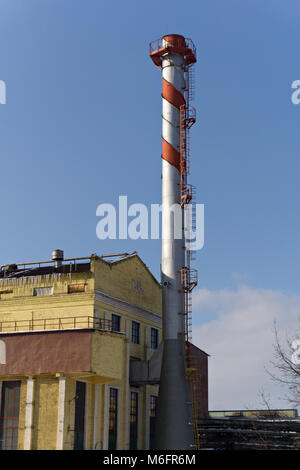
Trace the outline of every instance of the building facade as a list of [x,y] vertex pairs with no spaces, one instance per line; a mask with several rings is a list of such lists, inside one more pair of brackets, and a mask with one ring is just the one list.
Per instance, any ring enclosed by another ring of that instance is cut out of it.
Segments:
[[0,449],[66,450],[77,449],[151,449],[153,437],[159,378],[139,381],[137,373],[131,381],[130,372],[131,364],[148,364],[154,356],[159,370],[159,349],[162,333],[162,305],[161,286],[137,254],[108,257],[93,255],[87,258],[62,260],[54,257],[53,261],[2,266],[0,273]]

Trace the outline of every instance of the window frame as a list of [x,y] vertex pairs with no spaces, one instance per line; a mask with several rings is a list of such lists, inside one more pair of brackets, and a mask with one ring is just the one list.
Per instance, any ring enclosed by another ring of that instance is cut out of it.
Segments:
[[72,284],[68,284],[67,293],[70,294],[81,294],[86,292],[86,283],[74,283]]
[[[120,432],[119,423],[120,397],[120,388],[118,387],[113,387],[109,386],[108,389],[108,414],[107,435],[107,450],[118,450],[119,444],[119,438]],[[116,392],[116,401],[115,420],[116,430],[115,445],[115,449],[110,448],[110,422],[111,402],[111,390],[115,390]]]
[[[1,381],[0,392],[0,450],[18,450],[19,432],[20,417],[21,397],[21,389],[22,385],[21,380],[7,380],[5,381]],[[11,399],[11,394],[13,394],[13,407],[17,414],[11,415],[9,413],[12,407],[9,400]],[[8,386],[12,384],[18,385],[10,392]],[[11,437],[9,445],[8,444],[7,432],[8,434],[11,429]],[[7,395],[4,396],[6,385],[8,390]],[[17,391],[17,400],[15,400],[16,396],[16,389]],[[8,404],[6,403],[6,399],[8,400]],[[6,421],[8,424],[4,425]]]
[[[138,322],[134,320],[132,320],[131,329],[131,342],[134,344],[140,345],[141,343],[141,326],[140,322]],[[134,334],[133,328],[134,330],[134,325],[138,326],[137,327],[137,334]],[[136,341],[133,339],[137,339]]]
[[[154,327],[151,327],[150,334],[150,348],[153,349],[158,349],[159,343],[159,329]],[[156,333],[155,344],[155,348],[153,345],[153,339],[152,332],[154,332]]]
[[[130,390],[130,397],[129,418],[129,450],[138,450],[139,446],[139,427],[140,409],[140,405],[139,392],[135,390]],[[135,413],[136,411],[135,418],[136,416],[135,423],[135,429],[134,427],[135,434],[136,435],[132,436],[132,430],[133,428],[131,424],[131,420],[133,415],[132,399],[132,395],[135,395],[136,399],[135,406]],[[135,439],[135,445],[133,448],[132,444],[132,440]]]
[[33,288],[33,297],[45,297],[52,296],[54,291],[54,290],[53,286],[43,286],[41,287],[37,287]]
[[[157,409],[158,397],[157,395],[153,395],[151,394],[149,398],[149,440],[150,450],[154,450],[155,428],[155,422],[157,415]],[[153,408],[152,403],[154,401],[155,401],[155,405]],[[153,411],[154,409],[154,413],[153,415]]]
[[[112,312],[111,315],[111,331],[114,332],[119,333],[121,332],[121,328],[122,316],[119,314]],[[113,317],[117,319],[118,319],[119,325],[118,324],[119,329],[115,329],[113,328],[114,324]]]

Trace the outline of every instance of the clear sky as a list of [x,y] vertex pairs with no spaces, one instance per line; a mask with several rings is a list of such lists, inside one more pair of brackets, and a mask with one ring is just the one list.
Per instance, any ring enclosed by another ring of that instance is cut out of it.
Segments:
[[[7,84],[7,103],[0,106],[1,200],[1,226],[0,264],[14,262],[49,259],[52,249],[61,248],[68,257],[136,250],[158,278],[160,269],[160,241],[132,240],[99,241],[96,236],[96,207],[101,203],[117,203],[119,195],[128,195],[128,203],[159,203],[161,198],[161,76],[148,57],[148,42],[168,33],[179,33],[192,38],[197,48],[198,61],[195,67],[197,122],[191,132],[192,183],[197,186],[197,202],[205,204],[205,246],[197,255],[195,266],[199,271],[199,288],[195,295],[194,323],[197,343],[211,354],[211,407],[241,407],[252,399],[263,380],[259,374],[251,378],[251,395],[230,385],[243,368],[231,369],[230,353],[242,356],[231,336],[236,326],[241,325],[236,333],[252,351],[261,329],[271,331],[271,323],[277,312],[283,327],[293,327],[296,316],[300,314],[300,250],[299,195],[300,107],[291,103],[291,83],[299,78],[300,6],[298,0],[217,0],[163,1],[37,0],[0,0],[0,79]],[[223,393],[224,379],[217,359],[229,353],[225,367],[229,390]],[[222,347],[216,332],[225,335],[224,323],[230,331]],[[259,317],[254,325],[244,326],[251,314]],[[260,365],[269,360],[270,353],[263,348]],[[271,333],[260,342],[272,342]],[[260,318],[268,318],[263,327],[259,322]],[[239,319],[233,315],[237,307]]]

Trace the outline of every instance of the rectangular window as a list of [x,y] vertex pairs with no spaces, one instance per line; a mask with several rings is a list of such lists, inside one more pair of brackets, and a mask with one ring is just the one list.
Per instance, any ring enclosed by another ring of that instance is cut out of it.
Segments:
[[152,349],[156,349],[158,348],[159,336],[159,330],[155,328],[151,328],[151,347]]
[[155,423],[157,407],[157,396],[150,395],[150,449],[154,449],[155,444],[154,440],[155,434]]
[[121,330],[121,318],[120,316],[116,314],[112,314],[111,317],[111,330],[115,332],[120,332]]
[[117,448],[117,442],[118,412],[118,389],[112,388],[110,388],[109,407],[109,435],[108,450],[116,450]]
[[132,343],[136,344],[140,344],[140,324],[138,322],[132,321]]
[[68,285],[68,293],[76,293],[85,292],[85,284],[70,284],[72,285]]
[[136,392],[131,392],[130,409],[130,450],[135,450],[137,449],[138,441],[138,393]]
[[76,382],[75,403],[75,413],[74,436],[74,450],[84,450],[85,442],[85,430],[86,398],[86,383],[78,381]]
[[12,298],[14,296],[13,294],[13,290],[11,289],[6,289],[1,291],[0,292],[0,300],[4,300]]
[[18,433],[19,419],[20,397],[20,391],[21,381],[4,381],[2,384],[0,418],[0,450],[17,450],[18,446]]
[[33,295],[34,296],[48,296],[53,295],[53,287],[41,287],[39,288],[34,288]]

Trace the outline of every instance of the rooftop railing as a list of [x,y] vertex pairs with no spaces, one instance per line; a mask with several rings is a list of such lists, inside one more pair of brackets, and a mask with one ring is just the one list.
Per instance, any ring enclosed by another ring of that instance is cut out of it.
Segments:
[[89,316],[70,316],[72,317],[28,319],[22,320],[0,321],[0,333],[23,332],[58,330],[89,329],[92,329],[105,332],[110,332],[121,333],[121,331],[117,331],[112,321],[110,320]]

